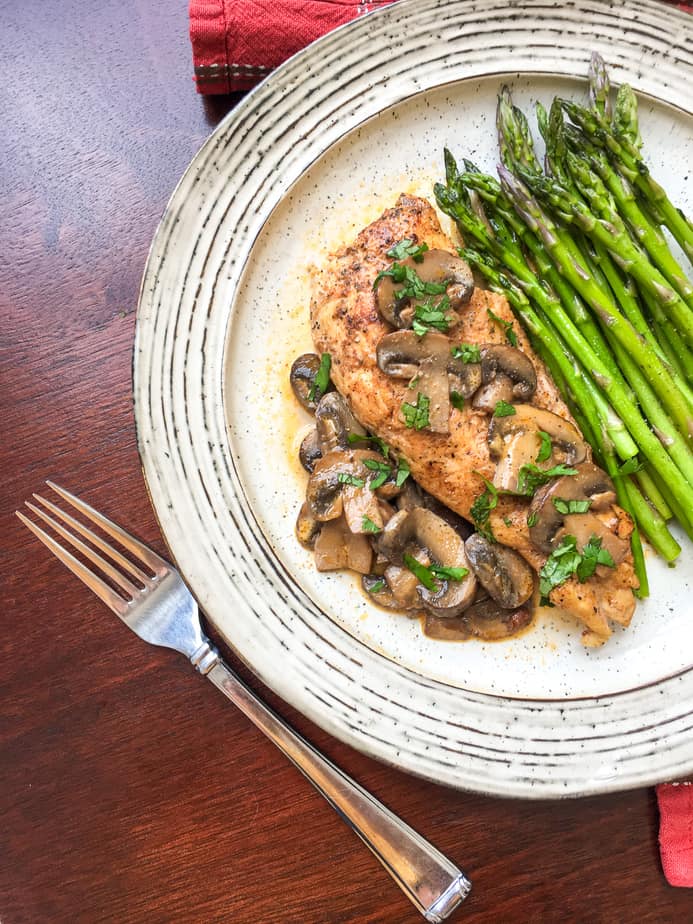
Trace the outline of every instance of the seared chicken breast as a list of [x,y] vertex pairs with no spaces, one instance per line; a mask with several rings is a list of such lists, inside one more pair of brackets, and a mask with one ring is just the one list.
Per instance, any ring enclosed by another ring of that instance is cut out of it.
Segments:
[[[346,249],[332,255],[317,273],[311,303],[312,335],[317,351],[331,354],[331,378],[361,424],[405,457],[417,482],[428,492],[461,516],[471,520],[471,506],[485,488],[483,477],[493,479],[497,464],[490,455],[488,441],[490,414],[473,408],[470,402],[450,409],[449,434],[407,428],[401,412],[402,404],[413,400],[407,381],[386,375],[378,366],[376,352],[378,341],[393,330],[378,311],[374,289],[375,276],[392,263],[386,252],[404,238],[455,254],[455,245],[442,230],[435,209],[424,199],[401,195],[395,206],[362,231]],[[594,575],[583,584],[573,578],[551,591],[550,603],[583,622],[585,629],[583,639],[589,645],[601,644],[611,633],[610,620],[627,626],[634,610],[633,586],[637,585],[630,551],[614,569],[599,565]],[[461,322],[449,332],[452,343],[507,344],[504,327],[489,317],[488,310],[508,323],[515,320],[506,299],[477,286],[468,304],[460,312]],[[488,520],[498,542],[518,551],[537,572],[548,557],[531,543],[527,522],[529,499],[504,494]],[[518,322],[513,323],[518,345],[534,366],[537,382],[532,404],[575,424],[542,362],[538,359]],[[597,514],[606,530],[627,541],[633,526],[628,515],[614,504]]]

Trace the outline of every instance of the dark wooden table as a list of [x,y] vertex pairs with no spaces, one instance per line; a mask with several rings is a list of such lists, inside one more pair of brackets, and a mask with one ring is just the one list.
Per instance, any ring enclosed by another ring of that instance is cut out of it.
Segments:
[[[30,0],[0,4],[3,213],[0,225],[2,554],[3,610],[0,681],[0,921],[4,924],[124,922],[233,922],[237,924],[402,924],[419,918],[369,853],[279,753],[176,655],[144,646],[42,549],[13,516],[14,509],[49,476],[77,492],[166,552],[143,482],[136,448],[131,398],[131,357],[138,286],[150,240],[173,185],[207,134],[236,100],[198,98],[191,80],[185,4],[151,0]],[[522,803],[449,791],[384,767],[332,739],[268,693],[268,699],[316,745],[456,861],[474,880],[474,891],[454,920],[473,922],[676,922],[693,919],[693,895],[667,886],[659,865],[655,795],[650,789],[569,802]]]

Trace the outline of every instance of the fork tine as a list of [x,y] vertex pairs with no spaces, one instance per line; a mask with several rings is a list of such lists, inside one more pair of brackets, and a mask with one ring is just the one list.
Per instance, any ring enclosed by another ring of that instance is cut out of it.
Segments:
[[96,565],[120,587],[133,597],[139,594],[139,589],[120,572],[116,569],[105,559],[75,536],[71,534],[68,530],[42,510],[26,500],[26,506],[34,513],[47,523],[60,535],[79,551],[90,561]]
[[115,523],[84,502],[74,495],[48,480],[46,482],[55,492],[103,529],[107,534],[121,542],[124,547],[137,556],[154,571],[169,570],[169,564],[156,553],[124,530]]
[[113,611],[122,618],[128,609],[128,604],[110,587],[100,578],[92,572],[81,562],[47,533],[19,511],[16,511],[16,515],[66,566],[70,570],[79,578]]
[[94,532],[54,504],[34,492],[33,497],[45,507],[86,538],[95,546],[108,555],[124,569],[147,586],[151,579],[133,563]]

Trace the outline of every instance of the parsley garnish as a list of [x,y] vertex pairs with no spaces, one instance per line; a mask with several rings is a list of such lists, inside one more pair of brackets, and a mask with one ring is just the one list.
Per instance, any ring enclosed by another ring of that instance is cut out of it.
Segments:
[[338,472],[338,482],[356,487],[364,487],[366,483],[364,479],[347,472]]
[[456,391],[450,391],[450,402],[452,406],[459,410],[462,410],[464,406],[464,396]]
[[390,257],[391,259],[401,261],[410,256],[415,262],[419,263],[423,262],[424,258],[423,254],[429,250],[428,245],[424,243],[417,245],[410,239],[404,239],[400,241],[386,252],[386,256]]
[[541,445],[536,460],[537,463],[545,461],[550,457],[552,450],[552,443],[549,434],[544,431],[539,430],[538,433],[541,439]]
[[528,515],[527,520],[527,526],[532,527],[537,524],[538,516],[536,512],[533,512]]
[[323,353],[321,359],[320,364],[308,396],[310,401],[320,400],[327,390],[330,382],[331,358],[329,353]]
[[469,573],[467,568],[448,567],[440,566],[435,564],[428,567],[424,565],[411,555],[404,553],[403,560],[405,565],[416,577],[420,583],[430,591],[436,591],[440,588],[435,579],[450,581],[461,581]]
[[493,417],[502,417],[511,416],[516,414],[516,409],[512,404],[508,403],[501,399],[496,404],[493,413]]
[[407,385],[408,390],[409,389],[413,389],[419,381],[421,377],[420,374],[416,374],[410,381]]
[[436,306],[431,299],[416,305],[412,324],[412,328],[417,336],[422,336],[430,330],[436,330],[445,333],[449,330],[450,324],[453,319],[446,313],[449,308],[449,299],[445,294]]
[[385,588],[386,584],[384,579],[380,579],[372,584],[368,589],[369,593],[373,594],[378,593]]
[[444,295],[447,285],[423,281],[413,267],[395,261],[389,268],[378,273],[372,287],[376,289],[381,279],[387,276],[392,278],[394,283],[403,287],[395,293],[398,299],[410,298],[423,300],[427,296]]
[[554,497],[553,503],[557,511],[563,515],[579,513],[584,513],[588,511],[592,502],[590,499],[580,500],[566,500],[559,497]]
[[512,520],[508,517],[504,517],[503,520],[504,524],[508,527],[512,527]]
[[542,604],[549,603],[549,594],[556,587],[562,584],[575,574],[581,583],[587,581],[594,573],[598,564],[615,567],[614,560],[608,551],[602,548],[602,539],[593,535],[583,549],[581,554],[577,549],[577,542],[576,537],[567,535],[553,551],[540,571],[540,582],[539,586]]
[[637,457],[632,457],[624,462],[618,469],[615,477],[620,477],[636,473],[645,467],[645,463],[639,462]]
[[582,560],[577,568],[577,576],[579,581],[583,583],[591,577],[594,573],[598,564],[605,565],[609,567],[615,567],[615,563],[611,555],[608,550],[602,547],[602,538],[592,535],[588,543],[584,547],[582,551]]
[[542,605],[549,602],[549,595],[552,590],[566,581],[574,574],[582,559],[581,555],[577,550],[577,539],[573,536],[565,536],[559,545],[554,549],[541,569],[539,587]]
[[470,512],[473,521],[479,533],[491,542],[495,542],[495,538],[488,522],[491,511],[497,506],[498,500],[498,492],[495,486],[482,476],[485,484],[485,489],[483,493],[476,498],[471,507]]
[[451,348],[451,353],[454,359],[461,359],[463,363],[467,364],[472,363],[481,363],[480,347],[474,344],[463,343],[465,344],[456,345]]
[[413,428],[417,430],[421,430],[429,425],[429,413],[430,399],[425,395],[420,392],[417,395],[416,404],[403,403],[401,409],[407,428]]
[[363,515],[362,520],[362,528],[364,532],[373,533],[379,533],[383,527],[380,527],[366,515]]
[[560,477],[566,475],[574,475],[578,474],[577,469],[571,468],[564,464],[560,464],[546,470],[539,469],[534,463],[526,463],[519,468],[518,479],[517,494],[525,496],[533,496],[538,487],[546,483],[553,478]]
[[375,490],[386,482],[392,473],[390,466],[386,463],[371,459],[364,459],[364,465],[370,470],[379,473],[369,481],[370,490]]
[[410,474],[410,469],[406,460],[401,456],[398,461],[398,466],[395,481],[396,487],[400,488],[404,483]]
[[491,309],[487,309],[487,314],[491,320],[498,324],[504,331],[507,340],[512,347],[517,347],[518,342],[516,334],[515,334],[512,321],[506,321],[495,314]]

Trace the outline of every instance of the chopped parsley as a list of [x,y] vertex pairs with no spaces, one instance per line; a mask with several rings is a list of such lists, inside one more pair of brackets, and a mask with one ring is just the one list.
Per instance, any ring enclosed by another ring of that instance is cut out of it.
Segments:
[[416,305],[412,324],[412,328],[417,336],[422,336],[430,330],[436,330],[444,333],[448,332],[450,325],[454,319],[451,315],[447,314],[450,304],[449,299],[445,294],[436,305],[431,298]]
[[464,406],[464,396],[458,392],[454,390],[450,392],[450,402],[452,406],[459,410],[462,410]]
[[362,528],[364,532],[371,533],[375,534],[380,532],[382,528],[379,526],[366,515],[363,515],[362,520]]
[[508,517],[507,516],[503,518],[503,521],[506,526],[510,528],[512,525],[512,520]]
[[416,374],[410,381],[407,385],[408,390],[409,389],[413,389],[419,381],[421,377],[420,374]]
[[549,595],[553,589],[568,580],[576,571],[583,558],[577,550],[577,539],[573,536],[565,536],[559,545],[554,549],[541,569],[539,587],[542,606],[549,602]]
[[430,569],[435,576],[442,580],[453,581],[458,582],[462,581],[469,572],[468,568],[460,567],[446,567],[435,565],[430,565]]
[[584,513],[588,511],[592,502],[590,499],[580,500],[566,500],[559,497],[554,497],[553,503],[557,511],[564,515],[579,513]]
[[624,462],[618,469],[615,477],[620,477],[636,473],[645,467],[645,463],[639,462],[637,457],[632,457]]
[[602,538],[592,535],[582,551],[582,560],[577,569],[577,576],[579,581],[583,583],[591,577],[594,573],[598,564],[605,565],[609,567],[615,567],[615,563],[611,555],[608,550],[602,547]]
[[364,479],[347,472],[338,472],[338,483],[349,485],[356,487],[364,487],[366,483]]
[[536,511],[529,513],[527,520],[527,526],[532,527],[537,524],[538,516]]
[[384,589],[386,585],[385,579],[380,579],[372,584],[368,589],[369,593],[373,594],[378,593]]
[[377,288],[382,278],[390,276],[395,284],[403,286],[395,294],[398,299],[408,298],[422,300],[428,296],[443,295],[446,291],[447,285],[423,281],[413,267],[395,261],[389,268],[378,273],[373,284],[373,289]]
[[466,364],[473,363],[481,363],[481,357],[479,345],[464,343],[462,344],[453,346],[451,349],[452,358],[463,360],[461,361]]
[[549,434],[539,429],[538,433],[541,439],[541,445],[535,462],[539,463],[545,461],[550,457],[552,450],[552,443]]
[[501,417],[512,416],[516,414],[516,409],[512,404],[508,403],[501,399],[496,404],[493,413],[493,417]]
[[412,556],[405,552],[403,559],[405,566],[415,575],[419,582],[430,591],[435,592],[440,588],[435,578],[445,581],[461,581],[469,573],[467,568],[447,567],[437,565],[425,566]]
[[365,459],[364,464],[368,469],[378,473],[369,481],[370,490],[375,490],[384,484],[392,474],[391,468],[387,463],[371,459]]
[[398,465],[395,480],[396,487],[401,488],[410,474],[410,468],[405,458],[400,457],[398,461]]
[[405,260],[407,257],[411,257],[415,262],[420,263],[424,260],[424,253],[429,250],[427,243],[415,244],[413,240],[405,238],[396,244],[386,252],[386,256],[394,260],[401,261]]
[[562,463],[546,470],[542,470],[532,463],[526,463],[520,467],[518,475],[517,494],[524,496],[533,496],[537,489],[539,487],[552,479],[566,475],[574,475],[578,474],[577,469],[571,468]]
[[497,506],[498,500],[498,491],[495,486],[482,476],[485,484],[485,489],[483,493],[476,498],[471,507],[470,512],[473,521],[479,533],[492,543],[496,541],[488,521],[491,511]]
[[511,321],[506,321],[495,314],[491,309],[487,309],[487,314],[489,318],[500,326],[504,330],[507,341],[512,347],[517,347],[518,343],[517,337],[514,331],[513,322]]
[[577,548],[577,542],[576,537],[567,535],[553,551],[540,571],[540,582],[539,586],[542,604],[549,604],[549,594],[556,587],[562,584],[575,574],[581,583],[587,581],[594,573],[598,564],[615,567],[614,561],[608,550],[602,548],[602,539],[593,535],[580,553]]
[[321,359],[320,364],[308,396],[310,401],[319,401],[328,389],[330,382],[331,356],[327,353],[323,353]]
[[406,427],[421,430],[429,425],[429,413],[430,401],[429,397],[419,392],[417,396],[416,404],[411,404],[406,402],[402,404],[401,409]]

